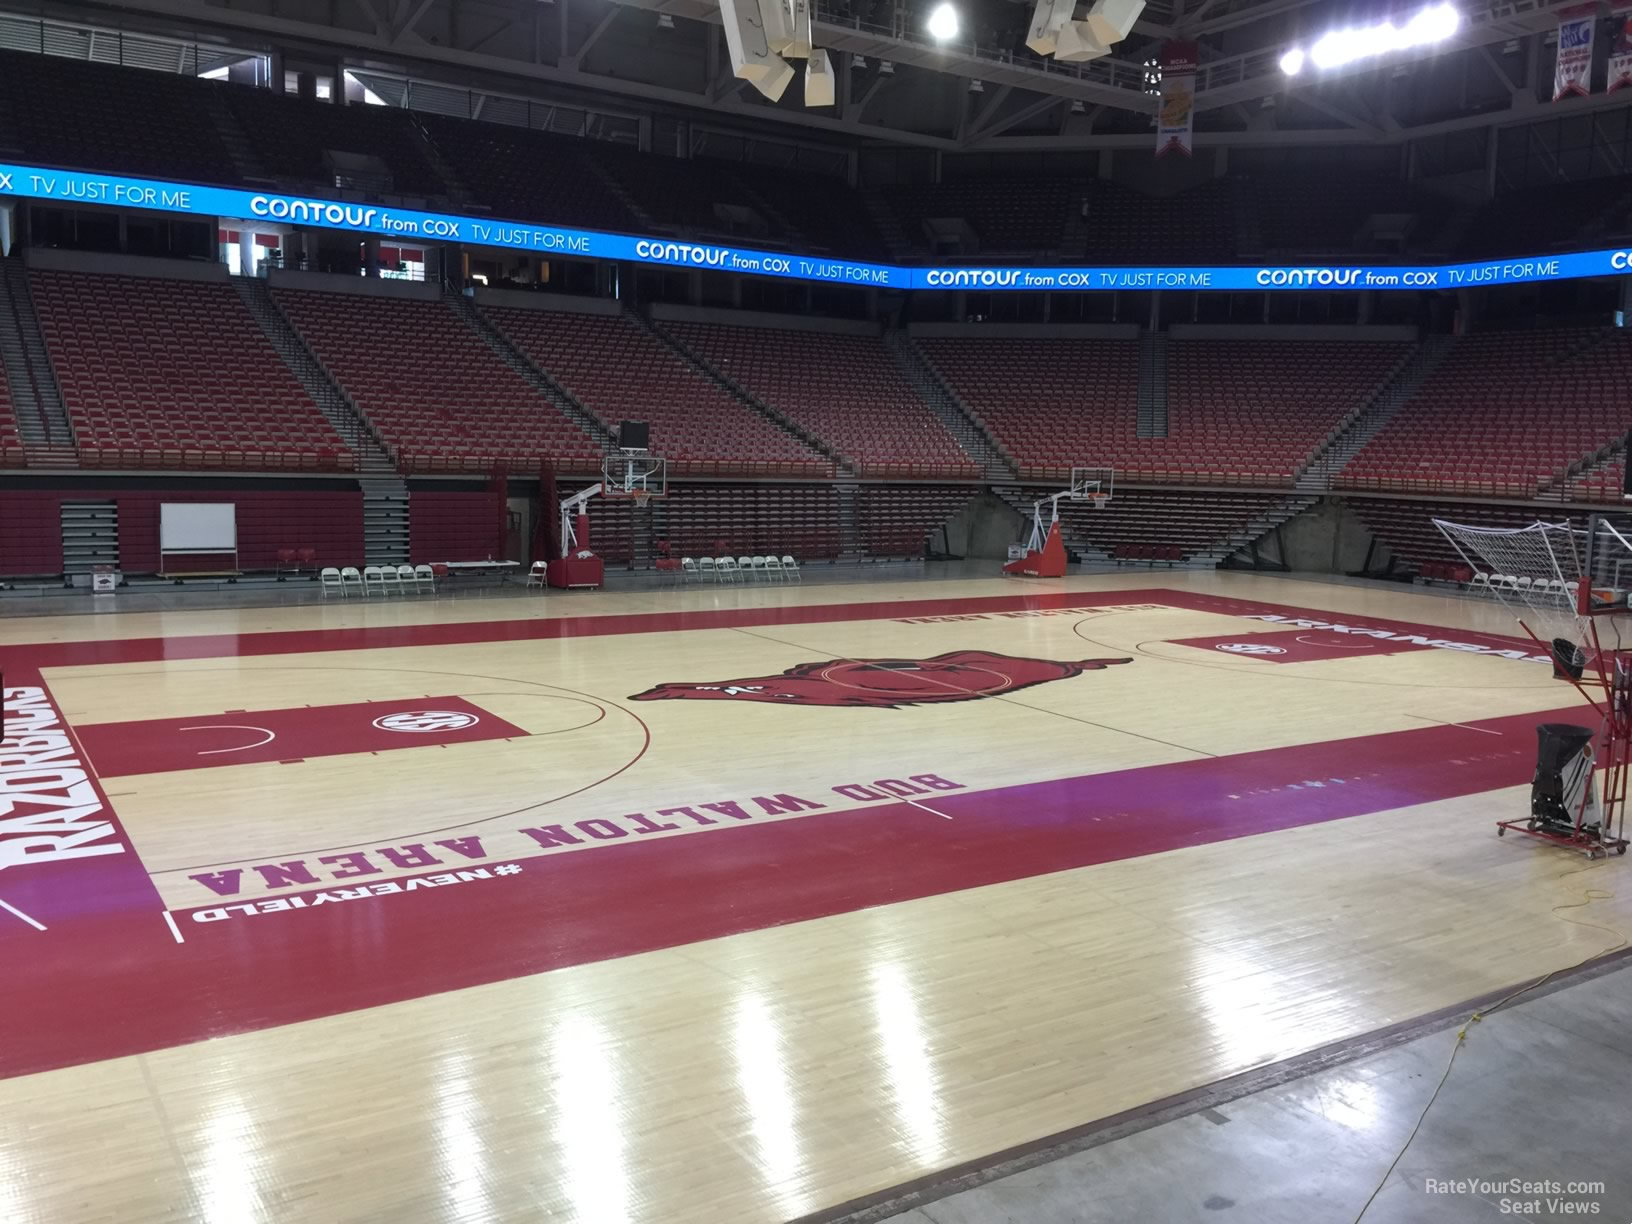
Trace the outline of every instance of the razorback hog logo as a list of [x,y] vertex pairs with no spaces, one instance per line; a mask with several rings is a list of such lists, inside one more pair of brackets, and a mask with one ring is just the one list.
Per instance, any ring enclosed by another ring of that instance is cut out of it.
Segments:
[[1016,657],[982,651],[957,651],[925,659],[833,660],[801,664],[776,675],[744,678],[712,683],[666,683],[632,696],[631,700],[738,700],[810,706],[894,708],[923,704],[978,700],[1133,661],[1127,657],[1065,661]]

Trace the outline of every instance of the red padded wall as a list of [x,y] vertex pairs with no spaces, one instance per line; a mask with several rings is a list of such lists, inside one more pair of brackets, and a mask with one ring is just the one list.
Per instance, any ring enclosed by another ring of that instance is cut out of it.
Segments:
[[[231,502],[236,503],[240,569],[273,569],[278,548],[315,547],[318,565],[361,565],[363,560],[362,499],[361,491],[153,491],[143,490],[101,495],[119,501],[120,568],[131,573],[156,572],[159,559],[159,505],[164,502]],[[178,568],[209,569],[209,558],[195,558]],[[97,495],[75,494],[73,499],[95,500]]]
[[414,564],[485,559],[502,555],[503,543],[499,536],[495,495],[490,492],[438,492],[410,491],[410,554]]
[[47,575],[60,573],[64,566],[59,515],[60,496],[32,491],[0,491],[0,575]]
[[[129,573],[150,573],[158,571],[159,505],[163,502],[233,502],[237,507],[240,569],[274,569],[278,548],[315,547],[319,565],[361,565],[363,558],[361,491],[103,490],[0,490],[0,575],[60,574],[63,563],[59,508],[63,501],[114,501],[118,503],[120,568]],[[213,568],[218,562],[201,556],[182,568]]]

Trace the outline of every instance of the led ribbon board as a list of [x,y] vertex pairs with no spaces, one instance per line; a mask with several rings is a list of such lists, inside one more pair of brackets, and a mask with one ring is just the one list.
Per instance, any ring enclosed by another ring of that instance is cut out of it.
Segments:
[[444,214],[300,196],[0,164],[0,195],[74,205],[123,207],[215,219],[264,220],[292,225],[380,235],[400,240],[455,243],[642,264],[703,269],[861,287],[926,290],[1041,291],[1187,290],[1212,291],[1335,291],[1451,289],[1632,274],[1632,249],[1613,249],[1445,265],[1373,266],[1339,263],[1265,265],[1105,267],[952,266],[905,267]]

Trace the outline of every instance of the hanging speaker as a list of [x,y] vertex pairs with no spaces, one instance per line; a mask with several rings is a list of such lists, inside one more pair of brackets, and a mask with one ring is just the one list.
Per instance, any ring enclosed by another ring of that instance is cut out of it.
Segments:
[[779,99],[794,75],[792,67],[770,47],[758,0],[720,0],[720,10],[733,74],[739,79],[749,81],[762,94],[774,101]]
[[1095,0],[1085,22],[1099,44],[1108,47],[1126,38],[1145,6],[1145,0]]
[[1070,21],[1066,23],[1058,32],[1055,49],[1055,59],[1064,62],[1084,62],[1107,55],[1110,49],[1098,39],[1089,22]]
[[827,51],[823,49],[813,49],[808,58],[805,77],[805,106],[810,107],[834,106],[836,96],[834,75]]
[[1072,18],[1076,0],[1037,0],[1026,44],[1032,50],[1040,55],[1054,54],[1056,47],[1056,40],[1060,30]]

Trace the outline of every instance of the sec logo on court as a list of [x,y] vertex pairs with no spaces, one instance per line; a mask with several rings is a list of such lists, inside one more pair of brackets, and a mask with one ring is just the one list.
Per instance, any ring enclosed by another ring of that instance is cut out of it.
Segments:
[[374,720],[373,725],[382,730],[407,733],[425,734],[461,730],[475,725],[481,720],[475,715],[467,712],[455,711],[423,710],[419,711],[402,711]]
[[666,683],[632,696],[630,700],[735,700],[806,706],[896,708],[914,705],[978,700],[1131,662],[1129,657],[1059,661],[1010,656],[984,651],[956,651],[924,659],[829,660],[798,665],[778,674],[705,683]]
[[1215,646],[1216,650],[1245,655],[1281,655],[1287,653],[1284,648],[1271,645],[1255,643],[1223,643]]

